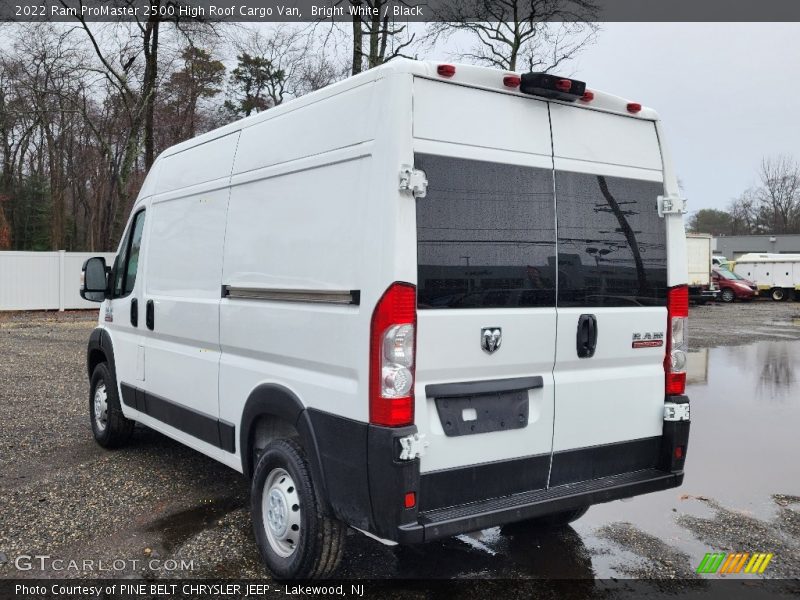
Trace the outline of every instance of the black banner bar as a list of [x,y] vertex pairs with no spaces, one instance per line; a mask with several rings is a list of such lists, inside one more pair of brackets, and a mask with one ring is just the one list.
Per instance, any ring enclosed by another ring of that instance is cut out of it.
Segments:
[[532,17],[536,21],[563,22],[579,21],[612,22],[773,22],[800,21],[800,2],[793,0],[506,0],[501,3],[487,0],[345,0],[1,0],[0,5],[0,21],[32,22],[36,21],[71,22],[81,19],[90,22],[143,21],[150,19],[220,22],[311,22],[329,20],[346,23],[358,16],[365,20],[371,20],[373,15],[390,20],[416,22],[457,21],[512,21],[514,12],[520,22]]

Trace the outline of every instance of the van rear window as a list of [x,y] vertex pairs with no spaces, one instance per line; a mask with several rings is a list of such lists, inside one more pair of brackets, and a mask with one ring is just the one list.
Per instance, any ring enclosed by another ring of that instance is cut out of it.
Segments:
[[558,225],[558,306],[571,307],[616,306],[661,306],[666,304],[667,286],[666,271],[667,261],[665,220],[657,215],[657,197],[663,194],[663,183],[589,174],[557,171],[555,175]]
[[511,308],[555,305],[555,229],[552,170],[423,154],[416,154],[415,167],[425,171],[429,183],[426,197],[417,200],[418,304],[420,309],[451,308]]

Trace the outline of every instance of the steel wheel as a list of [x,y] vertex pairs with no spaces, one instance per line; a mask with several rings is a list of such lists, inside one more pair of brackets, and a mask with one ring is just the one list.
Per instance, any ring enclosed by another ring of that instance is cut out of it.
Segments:
[[291,556],[297,548],[300,537],[301,517],[300,500],[295,483],[287,471],[282,468],[275,468],[269,474],[265,482],[262,497],[262,516],[267,537],[272,550],[284,558]]
[[94,404],[94,412],[95,424],[98,431],[102,432],[106,430],[108,419],[108,397],[105,383],[101,382],[96,387],[93,400]]
[[783,289],[781,288],[774,288],[771,293],[773,301],[783,301],[785,298],[785,293]]

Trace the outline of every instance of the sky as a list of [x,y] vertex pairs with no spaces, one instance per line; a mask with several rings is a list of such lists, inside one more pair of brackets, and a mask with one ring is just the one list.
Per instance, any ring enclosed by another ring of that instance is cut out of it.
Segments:
[[[800,161],[800,43],[800,23],[603,23],[596,42],[565,67],[563,74],[586,81],[588,87],[619,95],[653,108],[660,114],[666,134],[666,141],[691,212],[704,208],[725,209],[731,200],[758,183],[758,170],[762,158],[786,154]],[[470,44],[456,36],[421,58],[452,60],[452,51],[469,48]],[[0,49],[5,44],[0,35]]]
[[575,78],[586,81],[588,87],[619,95],[655,109],[663,121],[667,144],[691,212],[704,208],[724,209],[731,200],[758,182],[758,169],[763,157],[787,154],[800,161],[800,23],[764,23],[605,23],[594,44],[569,67]]

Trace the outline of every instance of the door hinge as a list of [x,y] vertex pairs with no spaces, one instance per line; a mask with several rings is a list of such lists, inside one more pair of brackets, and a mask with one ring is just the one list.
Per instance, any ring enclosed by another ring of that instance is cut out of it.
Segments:
[[657,199],[658,211],[659,217],[663,217],[668,214],[683,214],[687,212],[687,200],[679,196],[673,195],[667,196],[658,196]]
[[421,170],[415,169],[411,166],[402,164],[399,177],[399,189],[402,191],[410,191],[415,198],[425,198],[428,183],[425,172]]
[[413,434],[399,439],[401,447],[401,452],[399,456],[399,460],[412,460],[425,455],[425,448],[429,445],[428,441],[424,440],[425,434],[415,433]]

